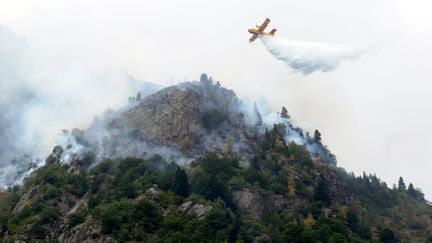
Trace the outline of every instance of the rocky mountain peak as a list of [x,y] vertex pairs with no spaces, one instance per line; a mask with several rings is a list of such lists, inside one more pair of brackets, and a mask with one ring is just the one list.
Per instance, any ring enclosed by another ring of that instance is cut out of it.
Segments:
[[146,157],[149,151],[156,151],[167,159],[185,157],[192,159],[208,152],[223,153],[229,150],[234,153],[246,155],[251,154],[260,130],[253,126],[249,126],[245,123],[241,103],[234,92],[221,86],[219,82],[214,82],[212,78],[203,73],[198,81],[191,81],[164,88],[150,95],[144,97],[128,108],[118,112],[108,112],[102,118],[96,119],[92,126],[86,131],[84,136],[80,135],[76,140],[87,147],[92,147],[101,158],[131,156]]

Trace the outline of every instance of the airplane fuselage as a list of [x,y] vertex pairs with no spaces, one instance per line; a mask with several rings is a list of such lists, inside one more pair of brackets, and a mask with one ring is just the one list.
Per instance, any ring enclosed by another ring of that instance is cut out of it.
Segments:
[[248,29],[248,32],[253,35],[252,36],[249,40],[249,42],[253,42],[255,40],[261,35],[268,35],[272,36],[275,34],[276,30],[277,29],[273,29],[269,32],[264,32],[265,29],[270,22],[270,18],[266,18],[264,22],[260,25],[256,25],[256,28],[252,28]]
[[276,30],[272,30],[271,32],[259,32],[258,29],[253,28],[249,28],[251,29],[248,29],[248,31],[250,34],[259,35],[274,35],[274,32],[276,32]]

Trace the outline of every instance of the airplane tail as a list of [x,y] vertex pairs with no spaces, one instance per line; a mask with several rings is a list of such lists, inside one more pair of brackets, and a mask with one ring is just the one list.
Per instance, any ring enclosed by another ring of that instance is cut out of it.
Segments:
[[270,35],[274,35],[277,30],[276,29],[272,29],[270,32]]

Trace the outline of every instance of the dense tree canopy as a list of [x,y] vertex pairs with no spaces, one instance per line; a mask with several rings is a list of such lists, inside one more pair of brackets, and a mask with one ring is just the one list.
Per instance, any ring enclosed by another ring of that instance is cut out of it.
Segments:
[[[425,206],[423,193],[410,183],[407,190],[401,177],[398,188],[391,189],[375,175],[356,176],[332,165],[313,159],[306,146],[293,143],[285,144],[286,129],[283,124],[276,124],[271,130],[267,130],[249,163],[240,162],[234,153],[210,153],[199,159],[189,167],[181,167],[174,163],[167,163],[159,155],[148,159],[132,158],[105,160],[90,169],[81,162],[75,167],[59,163],[57,154],[62,150],[53,151],[49,164],[39,169],[27,179],[21,188],[12,188],[6,193],[0,193],[0,238],[4,236],[5,229],[11,235],[28,236],[33,239],[43,240],[54,233],[55,225],[64,223],[61,232],[71,232],[87,225],[99,225],[101,230],[91,237],[109,236],[121,242],[134,241],[159,242],[251,242],[270,239],[274,242],[368,242],[373,241],[398,242],[399,238],[408,235],[406,228],[420,239],[429,237],[427,213],[429,209]],[[36,196],[27,198],[19,210],[14,210],[21,197],[32,191]],[[406,209],[415,206],[421,208],[416,214],[406,216]]]

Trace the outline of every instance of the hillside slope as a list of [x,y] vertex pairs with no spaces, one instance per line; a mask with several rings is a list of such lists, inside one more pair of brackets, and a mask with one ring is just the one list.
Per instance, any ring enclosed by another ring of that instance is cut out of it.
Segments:
[[12,187],[0,194],[0,239],[8,243],[17,240],[29,242],[127,242],[323,242],[432,242],[432,208],[419,189],[404,184],[402,177],[398,186],[391,189],[374,175],[356,176],[337,167],[335,157],[323,144],[318,130],[312,136],[293,125],[285,108],[275,116],[261,113],[256,106],[251,111],[231,92],[203,74],[199,82],[189,82],[166,88],[143,98],[124,110],[108,112],[85,131],[74,129],[70,132],[64,131],[69,144],[55,147],[46,161],[46,165],[32,172],[21,186]]

